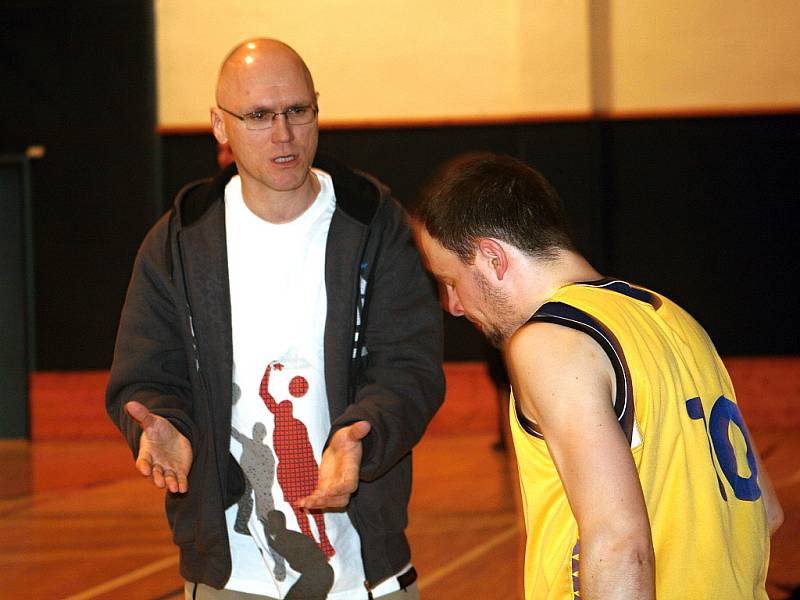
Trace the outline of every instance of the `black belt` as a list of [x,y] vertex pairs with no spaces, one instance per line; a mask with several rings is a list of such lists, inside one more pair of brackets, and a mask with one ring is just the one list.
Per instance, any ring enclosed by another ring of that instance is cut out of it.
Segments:
[[417,573],[413,565],[411,568],[401,575],[396,578],[400,586],[400,588],[404,590],[416,581],[417,577]]
[[[418,575],[416,569],[412,566],[405,572],[396,578],[401,590],[404,590],[414,583],[417,579]],[[374,600],[371,589],[368,589],[368,600]]]

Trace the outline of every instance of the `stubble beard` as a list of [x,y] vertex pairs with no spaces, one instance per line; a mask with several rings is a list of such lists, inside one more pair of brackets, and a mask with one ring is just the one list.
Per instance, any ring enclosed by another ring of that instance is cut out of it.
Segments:
[[492,286],[482,274],[476,272],[474,275],[475,281],[481,292],[484,305],[487,309],[487,315],[492,321],[483,324],[482,332],[492,346],[501,350],[505,343],[518,328],[522,324],[517,322],[510,297],[504,292]]

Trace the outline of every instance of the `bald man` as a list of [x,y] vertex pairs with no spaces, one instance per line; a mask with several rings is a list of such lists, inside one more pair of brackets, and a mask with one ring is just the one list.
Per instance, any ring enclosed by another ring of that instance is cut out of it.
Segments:
[[[213,179],[189,184],[146,237],[138,253],[121,319],[106,401],[108,412],[131,446],[139,473],[167,492],[166,511],[180,555],[187,598],[418,599],[406,528],[411,476],[411,451],[444,398],[441,364],[441,311],[412,241],[404,213],[385,186],[368,175],[316,157],[319,107],[311,73],[296,51],[276,40],[253,38],[235,47],[221,65],[211,122],[217,142],[229,145],[235,162]],[[232,432],[260,432],[256,440]]]

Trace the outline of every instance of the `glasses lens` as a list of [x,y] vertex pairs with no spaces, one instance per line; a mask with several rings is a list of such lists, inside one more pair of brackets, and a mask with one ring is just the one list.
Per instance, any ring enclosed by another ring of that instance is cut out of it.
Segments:
[[243,116],[245,125],[248,130],[260,130],[270,128],[275,117],[275,113],[267,111],[256,111]]
[[316,108],[311,106],[301,106],[290,108],[283,112],[278,113],[267,111],[258,111],[247,114],[243,117],[245,125],[248,130],[261,130],[273,127],[273,121],[281,115],[285,116],[286,120],[289,125],[304,125],[312,122],[316,115]]
[[315,113],[313,107],[307,106],[303,106],[299,107],[294,107],[287,110],[285,114],[289,124],[294,125],[301,125],[310,123],[314,119]]

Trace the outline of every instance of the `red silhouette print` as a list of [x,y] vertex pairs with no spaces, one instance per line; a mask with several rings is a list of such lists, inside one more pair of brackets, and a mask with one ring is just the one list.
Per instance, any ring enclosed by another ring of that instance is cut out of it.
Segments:
[[309,385],[307,381],[304,377],[300,376],[296,376],[289,382],[289,393],[294,397],[298,398],[303,396],[308,392]]
[[[265,404],[275,417],[275,425],[273,439],[274,450],[278,459],[277,470],[277,478],[285,499],[293,510],[303,534],[314,540],[310,525],[309,514],[295,504],[298,500],[312,493],[318,483],[318,465],[315,460],[307,429],[301,421],[293,417],[293,404],[288,398],[277,403],[269,391],[269,381],[272,368],[282,371],[283,365],[277,361],[268,365],[261,382],[260,394]],[[323,514],[318,512],[312,512],[320,537],[319,546],[329,560],[336,552],[327,538]],[[308,382],[304,377],[296,376],[289,383],[289,392],[293,397],[300,398],[308,392]]]

